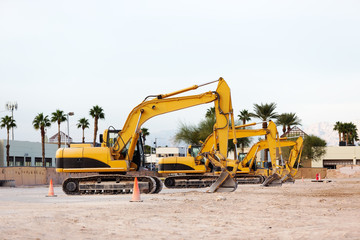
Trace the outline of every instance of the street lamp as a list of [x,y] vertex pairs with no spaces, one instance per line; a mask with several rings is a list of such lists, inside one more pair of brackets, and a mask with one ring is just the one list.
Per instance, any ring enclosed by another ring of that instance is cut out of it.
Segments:
[[[7,110],[12,112],[12,120],[13,118],[13,111],[16,110],[17,110],[18,106],[17,102],[7,102],[6,105],[5,104]],[[12,140],[14,140],[14,130],[12,127]]]
[[69,139],[69,116],[73,116],[74,114],[74,112],[70,112],[66,114],[67,118],[67,137],[65,137],[65,147],[66,149],[67,141],[68,137]]

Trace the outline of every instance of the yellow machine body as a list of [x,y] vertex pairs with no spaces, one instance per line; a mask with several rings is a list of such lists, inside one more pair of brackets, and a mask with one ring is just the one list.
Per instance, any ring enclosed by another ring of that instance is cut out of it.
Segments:
[[[234,119],[231,98],[230,89],[224,79],[221,78],[213,82],[218,82],[216,91],[209,91],[201,94],[185,96],[175,97],[174,96],[196,89],[206,84],[194,86],[170,93],[153,96],[148,97],[131,111],[123,127],[120,131],[115,131],[105,130],[103,136],[103,141],[100,147],[91,147],[87,145],[75,145],[70,148],[63,148],[58,150],[56,154],[56,172],[69,172],[121,173],[138,170],[144,155],[141,139],[141,126],[148,120],[153,117],[163,114],[203,104],[214,102],[217,121],[214,127],[214,139],[216,147],[214,154],[216,154],[216,159],[210,157],[209,161],[227,171],[225,166],[227,155],[228,141],[219,141],[219,139],[227,139],[230,121],[234,130]],[[96,192],[98,188],[106,189],[105,185],[98,186],[92,184],[92,178],[79,180],[75,179],[69,179],[62,188],[69,194],[73,194],[89,192]],[[195,172],[203,172],[206,168],[202,166],[191,165],[190,160],[184,159],[185,165],[190,165]],[[228,189],[236,190],[236,184],[231,184],[231,176],[227,173],[221,181],[227,179],[226,184]],[[117,191],[115,184],[103,191]],[[105,180],[112,181],[108,175],[107,177],[97,177],[98,181]],[[150,185],[154,185],[151,179],[146,179]],[[222,183],[216,185],[215,189],[221,188]],[[119,181],[119,177],[114,176],[114,180]]]
[[[231,128],[228,131],[227,139],[224,140],[217,138],[216,139],[221,142],[229,139],[238,138],[266,135],[266,139],[254,144],[241,162],[238,164],[236,160],[227,158],[224,164],[229,172],[234,172],[234,166],[237,166],[236,175],[239,176],[260,176],[266,177],[275,173],[280,176],[290,173],[294,177],[297,170],[293,167],[301,152],[303,140],[300,136],[296,142],[283,139],[279,139],[276,124],[270,120],[267,129],[244,129],[244,127],[254,125],[256,124],[250,124],[239,126],[235,126],[235,135]],[[204,142],[197,156],[192,156],[172,158],[163,158],[159,160],[159,173],[166,174],[176,174],[207,173],[212,171],[210,161],[201,154],[207,152],[212,152],[216,147],[216,143],[213,133]],[[271,161],[270,168],[256,169],[254,166],[257,153],[268,148]],[[282,147],[288,147],[293,145],[289,159],[285,161],[285,165],[280,165],[279,162]],[[215,170],[215,173],[220,175],[220,171]],[[179,180],[179,178],[174,177],[174,179]],[[197,171],[200,168],[202,172]],[[174,184],[174,181],[168,181]],[[171,180],[170,177],[166,180]]]
[[[256,124],[240,125],[242,126],[235,126],[235,130],[228,128],[228,133],[221,136],[225,136],[225,140],[213,133],[208,136],[202,145],[201,149],[197,156],[189,157],[179,157],[175,158],[173,157],[161,158],[158,163],[159,167],[159,173],[163,174],[184,173],[191,173],[191,169],[193,169],[193,173],[199,173],[198,168],[203,169],[203,173],[210,172],[211,170],[209,166],[210,161],[202,156],[202,153],[209,152],[214,152],[219,142],[228,142],[228,139],[234,139],[234,131],[236,138],[240,138],[257,136],[268,135],[275,131],[276,136],[276,125],[271,120],[267,129],[243,129],[247,126],[252,126]],[[231,161],[233,166],[235,164],[235,160],[227,158],[227,149],[225,154],[223,150],[222,154],[226,156],[225,165],[228,166]],[[226,168],[231,171],[232,169]],[[181,170],[185,170],[182,173]],[[269,140],[273,143],[274,145],[273,141]],[[239,164],[239,169],[241,166]]]

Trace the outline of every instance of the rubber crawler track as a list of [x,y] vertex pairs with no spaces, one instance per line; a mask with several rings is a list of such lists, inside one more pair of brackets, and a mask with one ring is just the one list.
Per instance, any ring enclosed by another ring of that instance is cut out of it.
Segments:
[[[69,178],[64,181],[62,187],[64,192],[69,195],[96,194],[128,194],[132,193],[133,188],[133,184],[136,176],[109,175],[93,175],[95,176],[79,177]],[[160,179],[156,177],[142,176],[137,176],[139,188],[141,193],[158,193],[163,189],[163,185]]]
[[[170,176],[165,179],[164,183],[167,188],[175,189],[186,188],[204,188],[209,187],[216,181],[219,176],[215,175],[211,176],[207,175],[183,175],[179,176]],[[263,183],[265,179],[263,176],[259,175],[237,175],[236,178],[238,184],[261,184]]]

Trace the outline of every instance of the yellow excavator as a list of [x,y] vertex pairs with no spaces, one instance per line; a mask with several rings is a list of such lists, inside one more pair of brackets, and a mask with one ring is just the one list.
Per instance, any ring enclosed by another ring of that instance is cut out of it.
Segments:
[[[256,125],[254,123],[235,127],[235,134],[236,138],[240,138],[265,135],[267,139],[254,144],[248,153],[238,166],[235,176],[238,184],[257,184],[264,183],[266,178],[265,186],[278,184],[277,178],[284,174],[283,167],[275,163],[278,158],[278,153],[282,147],[293,146],[297,146],[292,149],[290,157],[292,161],[298,157],[302,147],[302,138],[300,137],[296,142],[278,138],[276,125],[270,120],[267,129],[243,129],[244,127]],[[189,152],[187,157],[169,157],[160,159],[158,164],[159,168],[159,173],[168,175],[164,182],[166,187],[171,188],[197,188],[210,186],[219,173],[213,166],[208,159],[204,158],[204,152],[211,152],[215,140],[212,133],[205,141],[200,148],[197,146],[190,146],[188,150]],[[258,152],[265,149],[269,149],[271,161],[271,168],[277,169],[276,172],[270,174],[269,169],[260,171],[255,169],[254,161]],[[227,158],[226,167],[229,172],[233,171],[236,161]],[[285,165],[289,172],[293,173],[293,162]],[[228,139],[234,139],[233,131],[229,129]],[[226,139],[219,141],[228,141]]]
[[[136,173],[130,175],[126,173],[138,171],[144,158],[143,145],[141,141],[140,132],[141,127],[146,121],[155,116],[203,104],[214,102],[217,122],[214,128],[214,134],[220,139],[227,139],[230,122],[234,125],[234,119],[231,98],[230,89],[224,79],[220,78],[221,79],[201,85],[197,85],[170,93],[149,96],[131,111],[122,129],[118,130],[111,128],[105,130],[102,139],[101,147],[96,147],[80,145],[74,145],[69,148],[60,148],[56,153],[56,171],[68,173],[92,173],[93,175],[81,177],[71,177],[66,179],[63,183],[63,191],[67,194],[104,194],[130,193],[133,188],[134,177],[138,177],[139,190],[144,193],[157,193],[161,191],[162,187],[162,183],[160,179],[156,177],[144,176]],[[225,141],[216,141],[216,149],[210,153],[204,152],[208,157],[214,166],[221,168],[222,172],[219,176],[217,181],[212,185],[211,192],[218,191],[234,191],[238,185],[234,179],[235,171],[231,172],[226,169],[226,155],[229,141]],[[209,91],[201,94],[176,97],[175,96],[190,91],[214,82],[218,82],[216,91]],[[233,142],[236,144],[236,137]],[[235,126],[231,127],[235,130]]]
[[[276,168],[271,171],[272,174],[268,177],[265,180],[262,184],[264,186],[272,186],[286,182],[295,182],[295,176],[297,173],[299,167],[303,145],[303,139],[300,135],[296,141],[291,141],[287,140],[282,143],[282,147],[288,147],[293,146],[290,152],[288,159],[279,158],[279,163],[276,163]],[[281,156],[281,148],[278,148],[280,152],[278,156]],[[267,169],[268,176],[271,170]],[[261,175],[260,171],[257,172]],[[262,174],[266,176],[266,173]],[[296,162],[297,166],[295,167]],[[264,169],[261,170],[264,172]]]
[[[237,175],[236,175],[238,184],[243,184],[254,183],[249,176],[261,176],[262,179],[261,182],[263,186],[273,186],[280,185],[285,182],[293,182],[299,166],[303,145],[303,137],[298,137],[296,141],[287,140],[286,138],[280,138],[276,143],[276,158],[274,162],[274,156],[270,156],[272,164],[272,167],[266,167],[267,163],[262,161],[256,161],[257,156],[259,152],[265,149],[270,149],[268,141],[262,140],[253,145],[245,156],[241,162],[238,167]],[[281,149],[285,147],[292,147],[288,159],[282,159]],[[227,167],[232,171],[233,165],[232,161],[229,161]],[[257,162],[259,166],[255,166],[256,162]],[[296,162],[297,166],[295,167]]]

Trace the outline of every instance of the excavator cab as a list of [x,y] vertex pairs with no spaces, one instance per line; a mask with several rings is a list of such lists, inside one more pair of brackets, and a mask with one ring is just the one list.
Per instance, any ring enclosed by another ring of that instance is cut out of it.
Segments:
[[238,159],[240,162],[244,159],[247,154],[248,153],[238,153]]
[[[117,134],[121,131],[120,130],[112,129],[107,129],[103,136],[103,134],[100,134],[100,140],[101,144],[105,144],[101,146],[111,147],[115,147],[114,146],[119,135]],[[106,138],[104,142],[104,136],[105,134],[105,138]]]
[[[106,147],[116,149],[119,147],[118,144],[118,140],[119,136],[121,138],[119,134],[122,130],[114,129],[109,129],[105,130],[104,135],[100,133],[100,140],[103,147]],[[137,170],[141,167],[145,167],[145,159],[144,148],[142,140],[142,136],[141,133],[140,133],[134,152],[131,164],[131,166]],[[120,154],[125,158],[127,154],[128,149],[130,142],[123,149]]]
[[202,147],[201,145],[190,145],[188,148],[188,157],[192,157],[196,158],[200,152]]

